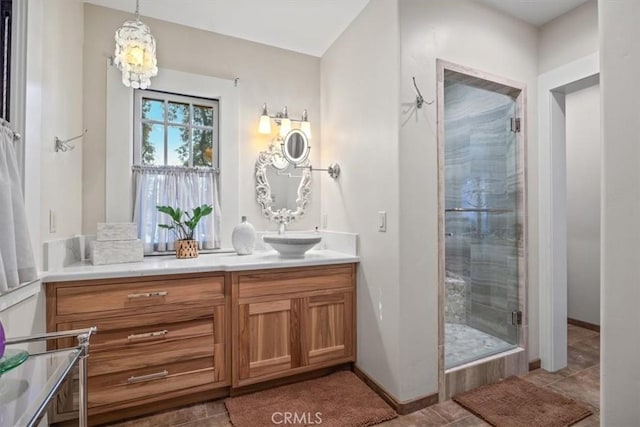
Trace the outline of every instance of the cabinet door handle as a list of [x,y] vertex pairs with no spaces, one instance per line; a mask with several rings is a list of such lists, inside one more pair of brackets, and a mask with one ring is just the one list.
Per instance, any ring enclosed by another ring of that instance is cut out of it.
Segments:
[[168,295],[168,291],[155,291],[157,292],[152,292],[133,294],[129,294],[128,297],[130,299],[140,298],[157,297],[163,297]]
[[168,370],[163,370],[163,371],[151,374],[139,376],[132,376],[128,378],[127,383],[131,384],[143,382],[150,381],[163,378],[168,376],[169,374]]
[[139,334],[135,334],[129,335],[127,339],[130,340],[143,339],[147,338],[162,337],[166,335],[170,331],[166,330],[161,330],[163,331],[158,331],[147,333]]

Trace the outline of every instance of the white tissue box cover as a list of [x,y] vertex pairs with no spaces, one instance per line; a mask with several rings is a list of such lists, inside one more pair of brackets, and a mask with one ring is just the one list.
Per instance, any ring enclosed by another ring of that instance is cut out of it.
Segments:
[[138,238],[137,233],[137,225],[134,223],[97,223],[97,241],[135,240]]
[[144,254],[142,241],[138,239],[134,240],[123,240],[101,241],[96,241],[92,242],[91,255],[92,263],[95,265],[116,264],[120,263],[139,262],[143,261]]

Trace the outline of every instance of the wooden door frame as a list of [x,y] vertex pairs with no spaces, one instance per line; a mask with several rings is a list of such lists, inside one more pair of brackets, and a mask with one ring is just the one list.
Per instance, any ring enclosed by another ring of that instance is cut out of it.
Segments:
[[[479,369],[496,369],[496,364],[500,364],[499,369],[504,374],[512,372],[525,372],[528,368],[528,321],[527,298],[528,279],[527,258],[528,235],[527,226],[527,137],[528,130],[526,85],[522,83],[437,58],[437,129],[438,151],[438,280],[438,373],[440,401],[445,400],[453,393],[447,387],[447,375],[458,376]],[[510,95],[515,99],[521,121],[521,132],[517,134],[518,143],[522,148],[518,151],[517,164],[518,187],[517,194],[518,224],[522,225],[522,237],[518,247],[519,309],[522,313],[522,323],[519,336],[519,349],[481,359],[465,365],[451,374],[445,373],[445,339],[444,335],[445,321],[445,225],[444,160],[445,146],[444,111],[444,93],[445,73],[448,71],[463,75],[473,81],[481,81],[487,89]],[[475,386],[466,382],[471,387]]]

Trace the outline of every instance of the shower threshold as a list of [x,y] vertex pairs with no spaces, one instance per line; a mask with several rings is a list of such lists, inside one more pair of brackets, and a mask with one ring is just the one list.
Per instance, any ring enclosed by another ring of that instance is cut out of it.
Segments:
[[484,332],[463,324],[445,323],[445,370],[450,370],[460,366],[488,358],[488,357],[518,348],[518,344],[512,344]]

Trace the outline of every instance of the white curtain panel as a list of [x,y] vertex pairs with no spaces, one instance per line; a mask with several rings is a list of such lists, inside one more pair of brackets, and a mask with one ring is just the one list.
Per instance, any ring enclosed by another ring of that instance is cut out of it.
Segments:
[[7,122],[0,118],[0,294],[4,293],[25,283],[31,282],[37,278],[37,271],[28,230],[26,212],[21,187],[21,183],[14,143],[14,133]]
[[133,220],[137,223],[139,238],[143,241],[145,253],[175,251],[175,236],[173,231],[160,228],[157,224],[171,224],[170,216],[157,211],[157,206],[169,206],[190,212],[196,207],[206,204],[213,206],[212,214],[202,218],[195,231],[194,236],[200,249],[214,249],[220,247],[220,220],[221,216],[217,180],[217,172],[214,168],[198,167],[193,168],[166,166],[133,166],[134,188],[134,205]]

